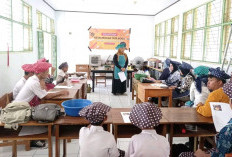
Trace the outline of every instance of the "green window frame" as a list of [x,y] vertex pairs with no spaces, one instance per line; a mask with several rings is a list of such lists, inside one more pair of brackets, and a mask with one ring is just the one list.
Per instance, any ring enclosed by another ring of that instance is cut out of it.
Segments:
[[[55,34],[55,30],[54,19],[51,18],[47,16],[41,12],[37,10],[36,15],[37,13],[37,27],[38,53],[38,59],[45,57],[50,60],[50,64],[51,62],[54,68],[55,66],[57,69],[57,38]],[[57,74],[57,70],[55,73],[55,78]]]
[[183,28],[182,32],[181,53],[181,59],[196,61],[208,62],[215,63],[222,63],[224,52],[223,53],[228,38],[230,27],[232,23],[232,10],[231,3],[232,5],[232,0],[214,0],[195,8],[188,11],[183,14]]
[[0,39],[0,53],[5,53],[8,51],[8,47],[10,53],[15,52],[32,52],[33,50],[33,45],[32,24],[32,7],[28,4],[23,1],[24,0],[4,0],[1,2],[2,8],[1,6],[0,17],[0,24],[1,22],[0,31],[1,36]]
[[172,18],[160,23],[156,25],[155,26],[155,50],[154,54],[155,56],[166,57],[175,58],[177,57],[178,37],[178,32],[179,16],[176,16]]

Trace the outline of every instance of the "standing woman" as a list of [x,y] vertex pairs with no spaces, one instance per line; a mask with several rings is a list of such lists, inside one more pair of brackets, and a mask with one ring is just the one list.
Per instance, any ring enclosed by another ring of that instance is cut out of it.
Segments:
[[122,94],[126,92],[127,88],[126,87],[126,81],[122,82],[121,82],[119,78],[118,73],[122,71],[123,72],[124,72],[127,77],[127,73],[126,69],[128,65],[128,58],[126,53],[124,52],[126,48],[126,44],[125,42],[121,42],[118,46],[117,44],[116,50],[118,50],[118,52],[114,55],[113,59],[114,65],[114,69],[112,85],[112,92],[114,95],[118,94]]

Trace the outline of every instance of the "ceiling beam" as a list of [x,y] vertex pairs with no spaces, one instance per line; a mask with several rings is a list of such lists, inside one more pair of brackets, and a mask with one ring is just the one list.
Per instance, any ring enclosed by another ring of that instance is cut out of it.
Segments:
[[65,10],[57,10],[50,5],[52,4],[50,4],[45,0],[42,1],[47,4],[49,7],[55,11],[66,12],[72,12],[83,13],[98,14],[105,14],[120,15],[128,15],[143,16],[156,16],[170,7],[174,5],[180,1],[181,0],[177,0],[168,6],[154,14],[133,14],[121,13],[117,13],[101,12],[95,12],[81,11]]

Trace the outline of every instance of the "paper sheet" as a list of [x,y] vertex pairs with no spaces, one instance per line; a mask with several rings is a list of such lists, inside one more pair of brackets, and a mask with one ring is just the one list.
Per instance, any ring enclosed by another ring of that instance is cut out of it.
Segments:
[[229,121],[232,117],[232,110],[229,104],[225,103],[214,102],[210,102],[211,112],[212,110],[212,115],[214,123],[215,128],[217,132],[220,132],[221,129],[228,124]]
[[49,94],[50,93],[56,93],[60,91],[48,91],[47,93]]
[[168,86],[164,84],[160,83],[154,83],[156,84],[151,84],[152,86],[156,86],[162,88],[168,88]]
[[18,136],[25,136],[29,135],[40,134],[48,132],[48,128],[44,126],[23,126],[21,130],[22,131],[20,131]]
[[121,113],[124,123],[131,123],[129,118],[130,112],[121,112]]
[[126,80],[126,76],[124,72],[119,72],[118,75],[122,83],[123,82]]
[[58,85],[53,88],[55,88],[68,89],[72,88],[74,86],[62,86]]

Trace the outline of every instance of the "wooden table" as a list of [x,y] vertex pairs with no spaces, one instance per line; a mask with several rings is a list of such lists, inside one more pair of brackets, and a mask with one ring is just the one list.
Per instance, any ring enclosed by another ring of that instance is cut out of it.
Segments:
[[[96,69],[91,69],[92,75],[92,92],[94,92],[95,82],[95,74],[98,73],[112,73],[114,72],[112,68],[111,68],[107,70],[108,69],[104,69],[94,68]],[[132,90],[132,72],[135,72],[132,70],[127,70],[127,75],[128,73],[127,80],[127,87],[129,87],[129,79],[130,81],[130,93]]]
[[[110,112],[108,113],[112,115],[113,132],[114,136],[117,142],[117,138],[129,138],[133,136],[134,134],[138,134],[142,131],[131,123],[124,123],[122,116],[121,117],[121,112],[130,112],[132,108],[112,108]],[[160,121],[160,125],[156,128],[157,130],[157,132],[159,132],[164,136],[166,136],[167,131],[167,127],[168,121],[163,117]]]
[[[63,156],[65,157],[67,152],[66,145],[66,140],[69,139],[78,139],[79,137],[79,131],[81,128],[81,127],[89,125],[89,121],[88,121],[83,117],[77,117],[65,116],[61,116],[63,117],[59,117],[59,119],[54,122],[55,128],[56,146],[56,157],[59,157],[60,155],[60,140],[63,140]],[[107,119],[104,123],[103,125],[104,129],[110,132],[110,125],[112,122],[112,120],[111,115],[107,115]]]
[[57,104],[61,106],[61,103],[66,100],[77,99],[86,99],[87,97],[87,80],[85,79],[83,80],[79,80],[81,81],[77,83],[73,83],[69,80],[63,83],[62,83],[58,85],[65,86],[72,86],[72,88],[65,89],[61,88],[55,88],[48,91],[51,92],[67,90],[70,93],[67,95],[65,95],[54,97],[50,99],[43,99],[42,98],[41,103],[53,103]]
[[148,102],[148,98],[151,97],[158,97],[158,106],[161,107],[161,97],[169,97],[169,103],[168,107],[172,107],[172,89],[170,88],[162,88],[155,86],[150,85],[154,83],[144,83],[138,82],[138,97],[139,101],[144,102]]
[[[173,137],[202,137],[215,136],[216,134],[215,128],[214,127],[212,118],[205,117],[197,113],[196,109],[194,108],[176,108],[172,107],[174,108],[162,108],[162,113],[164,118],[167,119],[168,122],[170,127],[170,132],[169,130],[170,137],[169,141],[171,146],[172,146]],[[184,125],[187,124],[191,124],[198,125],[198,130],[196,131],[190,131],[186,130],[186,133],[181,133],[180,129],[177,129],[180,124]]]
[[[51,137],[52,131],[52,127],[53,123],[39,123],[35,121],[28,121],[30,122],[26,123],[19,124],[19,129],[15,131],[16,130],[10,129],[4,129],[4,124],[0,123],[0,140],[4,140],[15,141],[13,142],[12,153],[12,157],[16,157],[17,155],[17,140],[29,140],[27,141],[34,140],[48,140],[48,153],[49,157],[52,157],[52,141]],[[44,126],[48,127],[48,131],[47,133],[39,134],[24,136],[18,136],[18,135],[20,131],[22,126]]]

